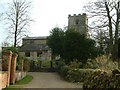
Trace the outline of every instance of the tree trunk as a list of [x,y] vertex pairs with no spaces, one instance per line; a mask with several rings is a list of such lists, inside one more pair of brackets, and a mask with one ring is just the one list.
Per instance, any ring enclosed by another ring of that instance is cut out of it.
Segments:
[[110,48],[109,46],[109,52],[113,57],[113,35],[112,31],[113,33],[112,28],[112,23],[109,9],[107,2],[105,2],[106,12],[107,10],[107,15],[109,23],[108,27],[109,25],[109,35],[110,39],[109,44]]
[[15,30],[14,43],[14,47],[16,47],[17,43],[17,37],[18,25],[18,18],[19,12],[20,11],[16,10],[16,19]]
[[118,6],[116,10],[117,16],[115,29],[115,38],[114,51],[114,58],[117,59],[118,57],[118,36],[119,24],[120,14],[119,7],[119,3],[118,1]]

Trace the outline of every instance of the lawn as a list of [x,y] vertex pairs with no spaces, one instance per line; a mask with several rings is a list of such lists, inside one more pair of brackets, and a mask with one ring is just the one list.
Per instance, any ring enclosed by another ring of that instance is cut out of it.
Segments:
[[29,75],[28,75],[22,79],[18,81],[13,85],[10,85],[9,87],[2,89],[5,90],[22,90],[19,88],[22,88],[22,85],[27,84],[31,81],[32,81],[33,77]]
[[17,85],[27,84],[34,78],[32,76],[28,75],[27,76],[20,80],[21,81],[16,82]]

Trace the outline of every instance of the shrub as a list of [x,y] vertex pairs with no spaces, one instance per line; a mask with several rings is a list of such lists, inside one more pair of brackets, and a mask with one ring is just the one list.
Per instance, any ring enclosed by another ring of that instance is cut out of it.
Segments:
[[63,77],[66,81],[67,80],[66,76],[67,76],[69,69],[70,68],[66,65],[64,66],[63,66],[60,68],[58,72],[62,78]]
[[110,57],[106,56],[107,55],[104,55],[100,56],[96,57],[98,58],[91,60],[93,59],[88,59],[87,64],[86,62],[85,68],[99,69],[107,71],[112,71],[114,69],[118,69],[118,63],[117,62],[113,62]]
[[[72,82],[83,82],[89,75],[91,73],[97,70],[97,71],[100,69],[81,69],[73,67],[73,63],[71,66],[64,65],[63,62],[60,61],[58,64],[58,72],[60,75],[62,77],[66,80]],[[76,64],[76,63],[75,62],[75,64]]]
[[30,67],[30,63],[28,59],[24,59],[23,70],[24,71],[29,71]]
[[89,75],[90,74],[96,71],[97,70],[98,72],[98,69],[81,69],[77,68],[79,69],[69,69],[69,71],[67,73],[66,79],[70,81],[71,82],[83,82]]
[[106,88],[104,89],[109,88],[120,88],[120,82],[119,84],[120,80],[120,75],[118,75],[108,74],[107,72],[103,71],[96,71],[98,72],[94,72],[88,75],[90,76],[86,79],[85,80],[83,86],[84,90],[86,90],[90,88],[95,88],[93,89],[98,88]]
[[82,63],[77,60],[73,60],[72,63],[71,61],[69,67],[72,68],[78,68],[82,66]]

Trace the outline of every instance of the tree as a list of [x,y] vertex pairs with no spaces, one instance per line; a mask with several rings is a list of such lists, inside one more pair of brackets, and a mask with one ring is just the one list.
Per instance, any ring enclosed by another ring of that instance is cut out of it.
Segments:
[[119,13],[119,7],[120,9],[119,2],[116,0],[99,0],[99,1],[91,3],[88,4],[90,5],[87,5],[84,7],[85,9],[89,14],[91,18],[92,20],[93,18],[93,21],[91,25],[94,26],[90,28],[94,29],[98,30],[97,29],[101,30],[102,29],[107,30],[108,27],[109,39],[109,53],[112,54],[113,57],[116,57],[118,54],[118,30],[120,14]]
[[95,47],[95,42],[94,40],[85,38],[85,36],[80,34],[81,33],[76,32],[73,30],[67,30],[65,34],[64,47],[63,51],[64,57],[62,58],[64,58],[66,63],[70,63],[71,61],[76,60],[80,61],[84,63],[86,62],[88,58],[92,58],[96,56],[92,56],[94,55],[92,54],[96,55],[94,54],[95,52],[94,53]]
[[118,56],[120,59],[120,39],[119,37],[118,49]]
[[10,34],[11,37],[13,34],[14,40],[14,46],[15,48],[20,41],[22,37],[26,35],[26,29],[28,28],[29,24],[30,20],[31,21],[29,16],[30,12],[29,14],[30,9],[29,11],[31,4],[31,2],[27,2],[26,0],[12,0],[14,1],[10,4],[9,9],[9,11],[5,14],[7,14],[6,18],[8,26],[8,28],[10,31],[11,36]]
[[108,40],[109,42],[108,33],[106,31],[102,30],[96,30],[96,35],[94,35],[94,38],[97,44],[97,47],[99,47],[100,51],[104,53],[108,54],[108,48],[109,44]]
[[64,36],[64,32],[61,28],[57,27],[55,27],[55,29],[54,27],[50,33],[50,36],[48,37],[47,42],[48,46],[52,49],[52,55],[54,60],[54,56],[61,55],[62,55],[63,51],[62,53],[63,47],[63,42],[64,38],[63,40]]

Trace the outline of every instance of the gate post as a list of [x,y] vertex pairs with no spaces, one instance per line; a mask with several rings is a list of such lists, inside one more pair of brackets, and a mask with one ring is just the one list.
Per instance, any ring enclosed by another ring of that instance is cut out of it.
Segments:
[[15,77],[16,71],[16,64],[17,54],[14,54],[12,55],[11,66],[10,79],[10,83],[13,84],[15,83],[15,79],[16,75]]
[[10,74],[11,64],[12,52],[10,51],[6,51],[8,52],[3,52],[2,59],[2,70],[6,70],[7,72],[7,86],[9,86],[10,80]]

